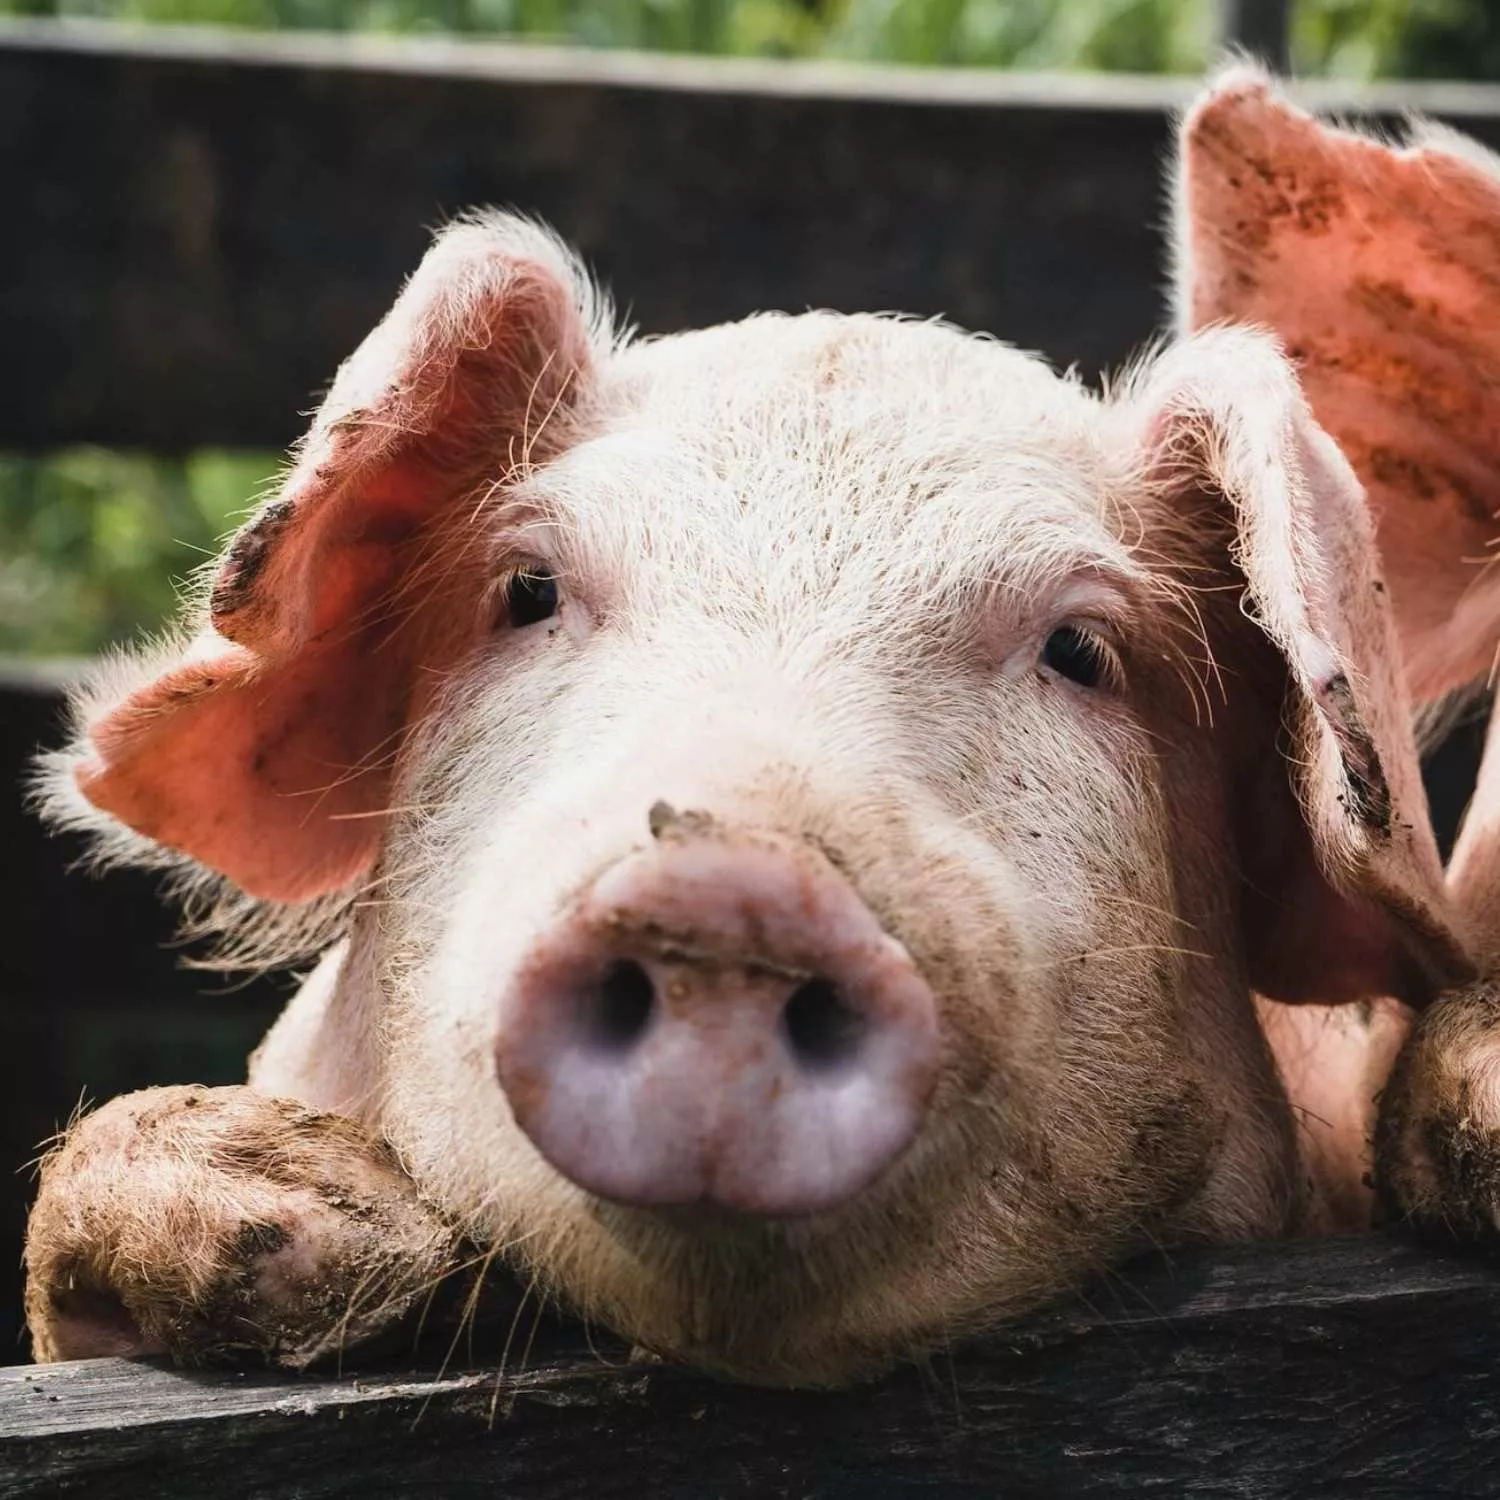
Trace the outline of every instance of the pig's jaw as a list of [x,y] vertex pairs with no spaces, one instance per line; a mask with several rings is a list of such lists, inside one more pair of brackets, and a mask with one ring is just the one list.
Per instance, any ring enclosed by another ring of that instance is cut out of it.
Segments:
[[[1190,1092],[1179,1093],[1165,1115],[1205,1126],[1156,1147],[1150,1187],[1174,1181],[1183,1196],[1172,1208],[1141,1202],[1142,1183],[1089,1204],[1089,1185],[1063,1182],[1052,1197],[1035,1175],[1047,1165],[1035,1142],[1049,1134],[1049,1121],[1038,1122],[1028,1145],[986,1106],[950,1106],[884,1176],[836,1211],[793,1218],[625,1207],[590,1196],[550,1167],[517,1130],[509,1132],[487,1183],[453,1178],[463,1141],[436,1148],[430,1139],[402,1152],[421,1186],[463,1221],[478,1244],[496,1247],[564,1305],[666,1358],[760,1385],[825,1387],[851,1383],[1045,1304],[1113,1264],[1156,1243],[1272,1236],[1289,1227],[1288,1163],[1273,1126],[1238,1113],[1215,1122],[1215,1108]],[[996,1164],[989,1174],[972,1172],[973,1161],[991,1150]]]
[[515,1245],[515,1259],[563,1304],[665,1358],[759,1385],[830,1388],[871,1377],[948,1339],[1033,1307],[1082,1270],[1021,1249],[989,1253],[984,1287],[945,1285],[932,1269],[944,1256],[942,1228],[916,1239],[891,1234],[891,1227],[916,1213],[912,1184],[925,1177],[924,1208],[932,1208],[933,1174],[950,1151],[941,1133],[919,1144],[885,1179],[837,1211],[794,1219],[775,1219],[710,1210],[649,1210],[602,1202],[554,1176],[544,1203],[533,1182],[499,1241]]
[[[1015,1212],[1026,1185],[1024,1172],[1007,1164],[979,1189],[952,1170],[958,1142],[973,1135],[975,1122],[954,1121],[930,1133],[880,1182],[836,1212],[794,1220],[627,1208],[590,1198],[554,1174],[544,1195],[532,1184],[521,1196],[498,1242],[515,1245],[515,1259],[563,1304],[663,1357],[747,1383],[825,1389],[859,1382],[1053,1301],[1098,1273],[1159,1241],[1199,1237],[1186,1229],[1198,1213],[1193,1203],[1182,1205],[1174,1232],[1117,1206],[1092,1224],[1053,1215],[1023,1225]],[[1255,1146],[1248,1155],[1230,1149],[1203,1166],[1201,1203],[1233,1195],[1238,1217],[1255,1212],[1247,1195],[1261,1204],[1254,1231],[1267,1236],[1285,1229],[1286,1203],[1273,1189],[1280,1167],[1265,1175]],[[1180,1175],[1190,1179],[1196,1168],[1185,1158]]]
[[[827,1386],[858,1380],[949,1340],[1035,1308],[1150,1244],[1270,1236],[1288,1228],[1291,1181],[1284,1106],[1221,1059],[1222,1092],[1208,1094],[1160,1048],[1160,1073],[1130,1091],[1141,1107],[1101,1129],[1077,1118],[1077,1082],[1059,1069],[1048,1099],[1044,1074],[1031,1071],[1025,1088],[999,1064],[946,1071],[924,1130],[888,1170],[837,1209],[805,1216],[700,1215],[622,1206],[585,1192],[554,1168],[512,1122],[489,1059],[492,1034],[446,1029],[391,1041],[398,1054],[434,1043],[476,1053],[468,1100],[437,1117],[419,1106],[393,1110],[383,1122],[421,1187],[460,1221],[479,1244],[497,1247],[567,1306],[666,1357],[757,1383]],[[432,1059],[432,1087],[463,1086],[446,1056]]]

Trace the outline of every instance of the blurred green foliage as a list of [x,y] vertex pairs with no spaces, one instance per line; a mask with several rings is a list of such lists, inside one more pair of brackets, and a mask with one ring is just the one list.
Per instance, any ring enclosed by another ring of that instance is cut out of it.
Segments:
[[[0,0],[0,14],[61,15],[255,27],[501,35],[596,47],[1017,68],[1193,72],[1203,67],[1213,45],[1216,0]],[[278,466],[275,455],[200,454],[173,462],[98,450],[80,450],[42,459],[0,456],[0,652],[77,655],[156,626],[171,613],[181,581],[214,550]],[[1298,72],[1357,78],[1388,76],[1500,77],[1500,4],[1495,0],[1293,0],[1293,56]]]
[[[593,47],[1011,68],[1192,72],[1202,67],[1212,45],[1218,0],[0,0],[0,14],[57,15],[266,28],[505,36]],[[1500,61],[1500,9],[1493,0],[1292,0],[1295,61],[1300,72],[1359,76],[1493,76]]]
[[42,459],[0,455],[0,653],[76,656],[157,626],[174,612],[179,590],[191,572],[217,550],[216,545],[278,467],[275,457],[205,452],[174,462],[99,449],[79,449]]
[[1500,6],[1493,0],[1292,0],[1292,57],[1297,73],[1359,79],[1385,77],[1500,79]]
[[169,23],[205,23],[254,27],[505,35],[574,45],[742,55],[815,56],[914,63],[1042,68],[1096,68],[1156,71],[1192,69],[1200,64],[1208,41],[1212,0],[0,0],[0,12],[116,17]]

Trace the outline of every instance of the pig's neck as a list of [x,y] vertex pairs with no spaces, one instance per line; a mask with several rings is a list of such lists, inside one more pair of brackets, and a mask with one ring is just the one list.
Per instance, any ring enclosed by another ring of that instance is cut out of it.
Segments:
[[248,1081],[260,1094],[295,1099],[313,1108],[345,1115],[373,1129],[379,1129],[378,1106],[381,1074],[374,1044],[378,1033],[378,987],[371,969],[371,944],[345,939],[326,951],[250,1059]]

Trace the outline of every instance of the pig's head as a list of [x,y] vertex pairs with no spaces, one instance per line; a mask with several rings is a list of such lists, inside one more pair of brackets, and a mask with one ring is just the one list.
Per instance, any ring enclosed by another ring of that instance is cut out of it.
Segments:
[[1026,1307],[1145,1243],[1271,1234],[1296,1223],[1299,1191],[1288,1111],[1252,1015],[1251,986],[1291,999],[1393,992],[1419,1002],[1464,967],[1449,931],[1362,493],[1270,341],[1219,331],[1170,349],[1102,401],[1020,352],[937,325],[870,317],[769,317],[650,343],[617,339],[572,261],[539,230],[487,216],[446,231],[388,318],[342,371],[286,485],[230,546],[190,648],[87,702],[67,777],[93,811],[282,912],[342,901],[344,1043],[365,1072],[359,1110],[392,1138],[422,1188],[568,1302],[659,1351],[760,1380],[832,1382]]

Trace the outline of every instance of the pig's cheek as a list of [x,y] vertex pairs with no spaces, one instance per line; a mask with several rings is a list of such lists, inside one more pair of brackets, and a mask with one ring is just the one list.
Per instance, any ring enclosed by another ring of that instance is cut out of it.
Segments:
[[518,879],[513,900],[492,872],[479,869],[464,885],[463,894],[419,983],[422,1036],[426,1046],[442,1052],[466,1071],[482,1059],[491,1084],[498,1089],[489,1061],[499,1022],[498,1001],[509,973],[519,964],[529,939],[543,926],[543,903],[534,899],[541,882]]
[[933,818],[924,821],[924,837],[932,842],[930,855],[918,861],[930,872],[913,887],[908,876],[882,893],[882,905],[892,912],[891,927],[906,944],[939,997],[941,1027],[945,1037],[944,1093],[1007,1088],[1051,1053],[1065,988],[1066,954],[1076,950],[1076,904],[1064,903],[1062,912],[1052,891],[1024,863],[966,827]]
[[[625,852],[631,844],[630,828],[622,817],[592,817],[577,810],[599,800],[581,791],[574,780],[564,777],[523,793],[529,810],[524,817],[507,810],[475,835],[450,867],[443,887],[448,914],[421,983],[424,1010],[458,1033],[450,1044],[483,1049],[491,1081],[493,1045],[499,1022],[499,1000],[524,956],[566,907],[568,896],[594,869]],[[642,796],[635,841],[647,838],[646,798]]]
[[383,1119],[407,1166],[426,1193],[483,1232],[491,1209],[504,1219],[505,1203],[528,1148],[513,1122],[494,1064],[500,1017],[499,1001],[507,975],[519,964],[530,934],[541,924],[552,903],[534,900],[540,883],[518,879],[513,903],[490,874],[464,869],[456,882],[459,899],[427,962],[392,995],[385,1065],[388,1087]]

